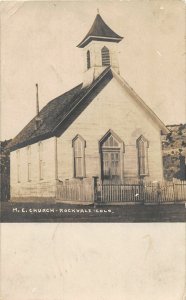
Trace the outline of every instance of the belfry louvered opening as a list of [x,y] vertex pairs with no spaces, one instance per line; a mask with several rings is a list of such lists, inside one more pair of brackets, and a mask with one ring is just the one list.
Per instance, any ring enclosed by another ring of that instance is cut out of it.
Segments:
[[88,70],[91,66],[90,59],[90,51],[88,49],[87,54],[87,68]]
[[102,59],[102,66],[110,66],[110,56],[109,49],[108,48],[104,46],[101,51]]

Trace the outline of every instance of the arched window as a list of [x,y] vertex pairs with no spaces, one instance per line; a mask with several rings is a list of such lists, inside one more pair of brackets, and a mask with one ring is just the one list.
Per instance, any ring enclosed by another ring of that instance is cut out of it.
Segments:
[[137,140],[138,158],[138,164],[139,176],[147,176],[149,175],[148,160],[148,152],[149,142],[141,135]]
[[87,54],[87,68],[88,70],[91,66],[90,61],[90,51],[88,49]]
[[73,148],[74,166],[74,177],[78,178],[82,178],[85,177],[85,148],[86,144],[84,139],[79,135],[78,135],[73,139],[72,144]]
[[100,148],[101,168],[101,176],[102,180],[117,181],[118,181],[122,178],[123,174],[123,159],[124,145],[121,139],[111,130],[110,129],[102,139],[101,138],[100,144]]
[[104,46],[101,51],[102,61],[102,66],[110,66],[110,56],[109,49],[108,48]]

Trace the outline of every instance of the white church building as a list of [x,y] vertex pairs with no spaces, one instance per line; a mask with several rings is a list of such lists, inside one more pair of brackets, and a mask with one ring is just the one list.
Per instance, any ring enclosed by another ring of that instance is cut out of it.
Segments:
[[164,124],[131,87],[120,74],[118,59],[118,47],[123,38],[117,34],[106,24],[98,13],[92,26],[88,33],[78,46],[84,52],[84,67],[83,82],[60,96],[50,101],[22,130],[11,142],[8,146],[11,152],[10,157],[11,197],[12,201],[22,198],[27,199],[56,198],[57,187],[67,182],[77,182],[89,181],[94,177],[103,182],[123,182],[127,180],[139,180],[148,181],[163,180],[163,169],[162,156],[161,133],[167,134],[168,130]]

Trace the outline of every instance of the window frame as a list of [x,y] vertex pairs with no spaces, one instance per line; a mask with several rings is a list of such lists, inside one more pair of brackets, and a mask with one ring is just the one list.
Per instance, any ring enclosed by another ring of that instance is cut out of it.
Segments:
[[[114,152],[117,153],[117,151],[120,155],[119,154],[119,159],[120,167],[119,165],[120,171],[120,177],[119,175],[120,180],[123,180],[124,176],[124,159],[125,147],[124,143],[121,139],[114,131],[110,129],[101,139],[99,142],[100,163],[100,176],[101,180],[104,180],[103,167],[103,155],[108,152],[110,153]],[[104,144],[111,136],[115,139],[118,144],[119,145],[108,146],[104,145]]]
[[43,144],[41,141],[38,143],[39,155],[39,180],[43,180],[44,178],[44,174],[43,169],[44,165],[43,158]]
[[[142,135],[137,139],[136,143],[137,149],[138,168],[138,173],[139,177],[143,178],[147,176],[149,176],[149,170],[148,155],[149,141]],[[141,150],[140,147],[143,147]]]
[[88,71],[91,67],[91,63],[90,54],[90,50],[88,50],[86,54],[87,56],[87,69]]
[[16,149],[16,153],[17,167],[17,183],[20,183],[21,182],[20,177],[20,149],[18,149],[17,151]]
[[[73,156],[73,177],[81,179],[86,177],[86,173],[85,158],[85,154],[86,142],[81,135],[77,134],[73,140],[72,139]],[[76,156],[76,152],[75,145],[77,141],[80,141],[81,143],[81,150],[82,152],[80,157],[78,157]],[[77,174],[77,167],[76,160],[77,158],[81,158],[81,164],[82,176],[79,176],[79,174]]]
[[31,145],[27,146],[27,181],[30,182],[31,180],[31,146],[29,146]]
[[111,65],[111,60],[110,53],[109,49],[105,46],[101,49],[101,56],[102,62],[102,66],[106,66],[107,67]]

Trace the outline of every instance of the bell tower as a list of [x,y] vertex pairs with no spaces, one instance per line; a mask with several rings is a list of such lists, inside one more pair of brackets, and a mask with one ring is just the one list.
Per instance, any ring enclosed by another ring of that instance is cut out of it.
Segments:
[[105,69],[110,66],[119,74],[118,53],[118,43],[124,38],[117,34],[104,22],[102,18],[98,11],[98,13],[91,28],[85,37],[85,38],[76,46],[83,49],[84,53],[84,72],[83,87],[90,85],[103,71]]

